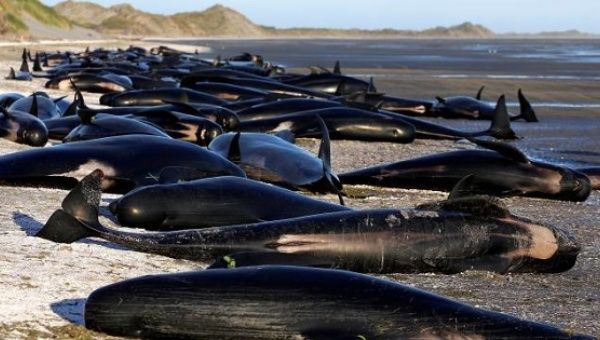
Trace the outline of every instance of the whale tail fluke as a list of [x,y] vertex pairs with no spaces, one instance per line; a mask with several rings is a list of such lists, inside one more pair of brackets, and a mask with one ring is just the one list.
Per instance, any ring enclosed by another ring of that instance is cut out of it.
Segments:
[[59,209],[54,212],[40,231],[35,236],[58,243],[72,243],[84,238],[95,236],[95,232],[87,227],[74,217],[63,210]]
[[515,118],[521,118],[528,122],[537,122],[539,121],[530,103],[527,99],[523,94],[521,89],[519,89],[518,92],[518,96],[520,107],[520,114]]
[[103,176],[102,170],[95,170],[79,182],[77,186],[71,190],[62,203],[62,209],[56,210],[36,236],[59,243],[71,243],[83,238],[96,236],[97,232],[86,225],[98,225],[98,212],[101,195],[101,184]]
[[507,110],[505,97],[503,94],[498,100],[495,110],[491,125],[488,131],[491,136],[497,139],[517,139],[516,133],[512,129],[510,123],[510,118]]

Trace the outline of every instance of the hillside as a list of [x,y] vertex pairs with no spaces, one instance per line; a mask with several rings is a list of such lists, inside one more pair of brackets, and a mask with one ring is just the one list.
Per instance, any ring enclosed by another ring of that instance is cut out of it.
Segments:
[[215,5],[203,11],[188,12],[171,15],[161,15],[144,12],[126,4],[104,7],[91,2],[69,0],[58,4],[52,8],[44,5],[38,0],[0,0],[0,37],[11,39],[21,38],[82,39],[95,39],[103,36],[122,37],[202,37],[215,36],[249,38],[389,38],[521,38],[590,37],[590,35],[574,31],[560,32],[545,32],[537,34],[522,34],[516,33],[496,34],[485,27],[468,22],[450,27],[436,27],[420,31],[390,29],[374,30],[352,29],[308,28],[289,28],[283,29],[255,24],[241,13],[221,5]]
[[65,29],[71,29],[72,25],[70,21],[56,12],[53,8],[43,5],[37,0],[0,0],[0,34],[5,35],[28,35],[29,31],[29,26],[28,21],[35,21],[44,25]]
[[88,2],[65,1],[55,6],[56,11],[78,25],[96,30],[104,34],[123,36],[252,36],[260,36],[265,34],[264,29],[248,20],[244,15],[220,5],[216,5],[201,12],[188,12],[168,16],[148,13],[137,10],[129,5],[117,5],[110,7],[104,7]]
[[41,39],[45,38],[50,39],[68,39],[97,38],[98,34],[93,31],[84,29],[74,24],[68,19],[56,12],[54,8],[46,6],[38,0],[0,0],[0,37],[7,39],[13,39],[32,38]]
[[305,28],[280,29],[272,27],[257,25],[240,13],[221,5],[216,5],[200,12],[190,12],[171,15],[157,15],[137,10],[129,5],[118,5],[110,7],[103,7],[93,3],[67,0],[55,6],[56,11],[78,25],[96,30],[104,34],[122,36],[155,36],[178,37],[226,36],[243,37],[475,37],[480,38],[493,37],[494,33],[482,26],[468,23],[450,27],[438,27],[422,31],[388,29],[384,30]]

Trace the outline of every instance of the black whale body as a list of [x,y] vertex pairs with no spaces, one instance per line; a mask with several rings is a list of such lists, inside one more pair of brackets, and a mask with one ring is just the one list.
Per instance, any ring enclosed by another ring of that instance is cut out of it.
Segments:
[[350,210],[343,206],[316,200],[297,193],[253,180],[236,177],[223,176],[173,184],[147,186],[133,191],[111,203],[110,208],[122,225],[150,230],[160,230],[207,227],[275,220],[327,212]]
[[346,271],[287,266],[262,266],[238,269],[217,269],[205,271],[145,276],[116,283],[94,291],[86,301],[84,319],[87,328],[117,336],[150,338],[213,339],[443,339],[590,339],[594,338],[563,331],[555,327],[521,319],[507,314],[484,310],[431,293],[391,281]]
[[102,138],[83,142],[63,144],[45,148],[21,151],[0,157],[0,184],[33,185],[45,187],[71,188],[77,184],[77,180],[89,173],[90,168],[100,168],[106,173],[105,189],[112,192],[126,192],[137,186],[156,184],[162,172],[171,169],[184,169],[195,172],[196,176],[203,177],[226,175],[246,177],[241,169],[224,158],[194,144],[163,137],[135,135]]
[[105,227],[98,222],[98,212],[101,194],[100,187],[104,178],[102,171],[96,170],[86,177],[67,196],[59,208],[36,235],[55,242],[70,243],[86,237],[99,237],[134,250],[197,261],[215,261],[213,267],[227,266],[233,260],[238,267],[265,264],[287,264],[346,269],[361,272],[430,272],[453,273],[468,270],[482,270],[500,272],[560,272],[570,269],[575,263],[580,247],[568,233],[558,228],[539,224],[513,215],[498,201],[487,197],[458,197],[459,189],[450,200],[420,206],[415,209],[387,209],[333,212],[265,222],[220,227],[164,232],[131,233]]
[[591,192],[590,180],[583,174],[574,170],[539,161],[531,161],[517,149],[507,144],[496,142],[470,139],[478,144],[491,150],[464,150],[447,152],[356,170],[338,175],[343,184],[368,184],[377,186],[449,191],[465,176],[473,174],[481,180],[478,189],[485,194],[496,195],[521,195],[573,201],[584,201]]

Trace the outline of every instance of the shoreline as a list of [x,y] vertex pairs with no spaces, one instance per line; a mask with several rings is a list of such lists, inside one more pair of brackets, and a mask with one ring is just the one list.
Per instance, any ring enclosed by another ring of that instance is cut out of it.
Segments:
[[[0,247],[5,250],[0,255],[0,338],[84,338],[115,339],[108,336],[90,332],[83,327],[83,305],[90,292],[102,286],[125,279],[148,274],[203,269],[208,263],[186,261],[132,251],[101,240],[91,239],[67,245],[49,242],[32,236],[59,206],[67,192],[62,190],[8,187],[0,187],[0,224],[4,227],[0,237]],[[455,275],[429,274],[396,274],[379,276],[477,306],[506,313],[539,322],[552,324],[575,332],[600,336],[597,312],[600,308],[600,237],[598,227],[598,212],[600,208],[600,192],[595,190],[586,202],[578,203],[519,197],[503,199],[514,214],[569,230],[583,246],[575,267],[566,272],[557,274],[513,274],[503,275],[481,271],[470,271]],[[490,100],[501,93],[507,93],[507,99],[516,100],[516,89],[522,87],[530,100],[535,103],[553,99],[600,102],[600,81],[536,79],[437,79],[434,74],[449,73],[445,70],[344,68],[344,73],[374,75],[378,89],[391,95],[433,98],[433,95],[474,94],[482,83],[487,87],[484,97]],[[600,163],[600,108],[539,108],[540,124],[514,122],[515,131],[524,138],[513,143],[530,156],[559,162],[564,159]],[[374,143],[347,141],[332,141],[332,167],[338,173],[361,167],[465,148],[462,142],[430,140],[418,140],[410,144]],[[448,193],[431,191],[379,188],[368,186],[348,186],[359,197],[347,197],[349,207],[360,209],[382,207],[401,208],[446,198]],[[0,91],[28,93],[44,89],[52,96],[67,95],[72,99],[72,92],[48,90],[43,88],[44,79],[35,79],[31,82],[0,80]],[[488,127],[488,121],[434,120],[454,128],[477,131]],[[12,66],[18,66],[20,53],[16,49],[0,54],[0,74]],[[0,156],[29,148],[0,139]],[[313,153],[317,152],[320,143],[313,139],[300,139],[298,144]],[[97,105],[99,95],[84,93],[88,105]],[[337,195],[311,196],[336,203]],[[103,195],[102,206],[106,206],[117,195]],[[103,218],[101,222],[114,227],[110,220]]]

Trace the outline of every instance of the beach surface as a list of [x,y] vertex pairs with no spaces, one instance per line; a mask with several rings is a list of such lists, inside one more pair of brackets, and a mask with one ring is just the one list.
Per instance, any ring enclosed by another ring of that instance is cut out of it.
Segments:
[[[367,78],[373,76],[378,89],[391,95],[430,99],[436,96],[474,94],[481,85],[486,85],[485,97],[492,101],[505,92],[509,103],[516,102],[517,88],[523,88],[536,110],[541,123],[514,122],[514,130],[523,138],[513,143],[532,157],[571,166],[600,165],[600,77],[592,63],[574,66],[560,62],[547,62],[546,67],[530,71],[521,59],[506,59],[499,70],[482,62],[479,68],[466,63],[463,67],[436,61],[403,64],[397,61],[389,64],[354,58],[352,54],[333,54],[331,45],[315,52],[314,43],[299,47],[296,42],[212,42],[197,42],[212,49],[204,51],[207,56],[235,54],[246,50],[262,54],[297,69],[303,56],[312,56],[304,65],[320,64],[327,67],[340,58],[345,73]],[[82,325],[84,300],[94,290],[108,284],[142,275],[202,269],[209,265],[135,252],[99,239],[90,239],[69,245],[57,244],[33,237],[65,197],[67,191],[46,189],[0,187],[0,277],[0,339],[38,338],[110,338],[87,331]],[[575,235],[582,247],[577,263],[570,271],[558,274],[520,274],[504,275],[474,271],[455,275],[403,274],[387,275],[383,277],[440,294],[483,308],[500,311],[528,319],[555,325],[574,332],[600,336],[598,313],[600,308],[600,194],[597,190],[583,204],[520,197],[504,199],[513,214],[566,229]],[[475,147],[467,142],[417,140],[410,144],[374,143],[335,140],[332,145],[333,169],[338,172],[445,151]],[[444,199],[447,193],[415,190],[386,189],[364,186],[349,186],[345,189],[352,195],[345,203],[354,208],[411,207],[421,203]],[[37,79],[32,82],[0,81],[0,93],[15,92],[26,94],[43,89],[44,80]],[[0,73],[8,70],[9,66],[18,67],[21,46],[5,47],[0,55]],[[467,130],[480,130],[488,127],[489,122],[432,120],[439,123]],[[0,139],[0,156],[28,148]],[[318,149],[318,140],[301,139],[298,144],[314,152]],[[390,47],[381,47],[375,52],[369,51],[378,58],[389,52]],[[84,94],[88,104],[98,104],[98,95]],[[102,205],[106,205],[117,196],[104,194]],[[47,91],[53,96],[73,95],[56,91]],[[337,41],[336,51],[345,51],[346,47]],[[336,196],[328,195],[320,198],[336,202]],[[130,44],[107,42],[105,47]],[[71,44],[73,48],[85,49],[85,44]],[[49,45],[33,49],[57,49]],[[108,218],[102,218],[103,223],[114,225]]]

